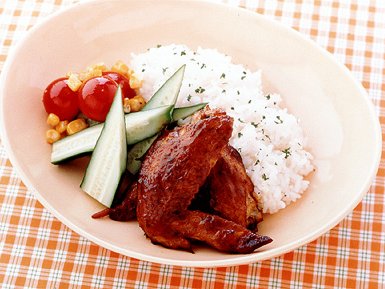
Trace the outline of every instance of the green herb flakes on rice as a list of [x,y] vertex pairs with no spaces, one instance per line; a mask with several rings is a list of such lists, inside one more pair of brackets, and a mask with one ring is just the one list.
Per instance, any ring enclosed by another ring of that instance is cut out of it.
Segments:
[[210,107],[224,109],[234,120],[233,133],[229,143],[240,152],[247,172],[253,183],[264,213],[274,213],[301,197],[302,193],[307,189],[310,182],[304,178],[313,170],[312,156],[306,149],[306,139],[297,119],[284,108],[280,106],[282,101],[278,94],[265,94],[262,89],[261,71],[251,71],[243,66],[232,63],[230,57],[220,53],[216,50],[199,48],[195,52],[183,45],[156,46],[141,54],[132,55],[130,66],[140,78],[144,80],[139,93],[147,100],[162,85],[167,78],[183,64],[186,64],[186,70],[178,101],[177,106],[184,106],[196,104],[202,102],[209,102]]

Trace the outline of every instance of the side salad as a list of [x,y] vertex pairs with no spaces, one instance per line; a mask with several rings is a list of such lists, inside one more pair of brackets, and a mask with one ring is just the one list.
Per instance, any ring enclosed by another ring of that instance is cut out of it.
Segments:
[[108,111],[111,105],[118,85],[121,87],[124,113],[140,111],[144,106],[146,102],[137,90],[141,87],[142,81],[138,79],[135,73],[131,70],[121,61],[117,61],[109,70],[105,64],[101,63],[90,66],[84,71],[77,73],[69,72],[65,77],[61,77],[51,82],[44,91],[42,100],[45,109],[48,114],[47,122],[51,127],[46,134],[46,139],[48,143],[53,143],[66,136],[71,135],[84,129],[95,122],[104,122]]
[[134,175],[140,170],[141,160],[163,129],[171,124],[187,117],[206,106],[206,103],[185,107],[175,108],[185,69],[185,65],[180,67],[155,93],[147,103],[137,92],[142,83],[125,64],[119,61],[108,72],[104,64],[97,64],[80,73],[70,73],[64,78],[59,78],[48,85],[43,95],[43,104],[48,114],[47,121],[51,128],[47,130],[46,137],[47,142],[52,144],[51,163],[60,164],[85,155],[92,155],[80,187],[89,195],[107,207],[111,206],[122,175],[127,171]]

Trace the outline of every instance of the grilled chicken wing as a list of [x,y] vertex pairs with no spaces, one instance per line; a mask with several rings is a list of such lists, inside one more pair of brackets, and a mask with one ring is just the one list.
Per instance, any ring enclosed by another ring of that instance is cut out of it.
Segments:
[[[232,131],[232,119],[222,112],[217,110],[212,111],[207,110],[190,124],[163,134],[150,149],[142,165],[138,182],[138,195],[137,218],[140,226],[153,243],[159,243],[166,247],[180,249],[191,250],[190,239],[203,241],[222,251],[240,253],[250,252],[272,240],[270,238],[257,235],[230,221],[225,220],[220,217],[205,213],[188,211],[188,207],[194,197],[207,178],[217,161],[221,156],[222,150],[226,148]],[[230,243],[220,245],[221,240],[220,236]]]
[[271,242],[272,238],[265,236],[261,236],[248,230],[244,227],[238,224],[215,215],[212,215],[198,211],[185,211],[182,215],[171,223],[172,228],[183,236],[193,239],[205,242],[220,251],[231,253],[251,253],[256,249]]
[[119,205],[109,210],[109,216],[112,220],[121,221],[125,221],[134,220],[136,217],[136,210],[138,194],[138,186],[137,182],[134,182],[131,186],[124,201]]
[[[255,230],[257,225],[262,219],[262,214],[258,207],[258,202],[254,192],[254,187],[243,166],[241,157],[237,151],[231,146],[227,146],[221,153],[221,158],[217,161],[205,183],[193,200],[193,204],[188,207],[193,210],[196,209],[216,214],[226,219],[246,227],[251,230]],[[110,218],[117,221],[128,221],[136,218],[137,195],[137,184],[135,181],[128,189],[125,199],[118,205],[108,210]]]
[[232,131],[232,120],[223,113],[216,115],[165,133],[151,147],[142,164],[138,182],[138,195],[137,218],[140,225],[152,242],[161,244],[169,248],[190,249],[190,243],[188,239],[169,227],[170,222],[178,217],[181,212],[185,211],[199,188],[203,184],[219,157],[222,149],[226,146]]
[[221,152],[221,157],[211,171],[208,181],[208,189],[210,197],[210,206],[219,216],[253,230],[257,229],[257,225],[262,219],[262,213],[258,207],[258,201],[254,191],[254,186],[246,172],[240,155],[236,149],[229,145]]

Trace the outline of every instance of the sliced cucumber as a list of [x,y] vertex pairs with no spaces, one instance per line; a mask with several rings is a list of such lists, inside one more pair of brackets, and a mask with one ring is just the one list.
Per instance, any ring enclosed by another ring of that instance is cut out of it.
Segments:
[[89,164],[86,170],[81,186],[82,190],[104,205],[110,208],[122,174],[125,172],[127,163],[127,142],[124,112],[122,102],[121,90],[119,86],[103,126],[102,131],[98,139]]
[[[125,123],[127,139],[127,144],[133,144],[154,135],[164,128],[171,120],[170,114],[172,110],[173,106],[165,106],[150,110],[137,112],[128,114],[125,115]],[[51,158],[51,163],[58,164],[88,154],[92,152],[101,133],[103,127],[103,123],[88,128],[73,135],[64,138],[54,143],[52,147]]]
[[[172,114],[173,106],[164,106],[159,108],[155,108],[151,110],[141,112],[141,115],[139,112],[127,114],[125,128],[126,126],[127,145],[134,144],[155,134],[159,132],[168,124],[169,124],[172,118]],[[144,115],[147,113],[152,112],[155,110],[159,110],[151,118],[151,115]],[[131,115],[131,117],[127,116]]]
[[153,143],[157,138],[159,134],[154,135],[154,136],[140,142],[134,145],[129,151],[127,157],[127,170],[134,175],[140,170],[141,165],[142,161],[141,160]]
[[186,107],[174,108],[172,115],[172,117],[173,121],[177,121],[185,118],[191,115],[205,107],[208,104],[206,103],[201,103],[199,104],[198,104]]
[[166,105],[175,105],[182,83],[185,69],[186,65],[182,65],[161,87],[157,90],[147,103],[142,110],[147,110],[155,108]]
[[51,159],[51,164],[57,164],[90,154],[93,150],[96,144],[98,138],[102,130],[102,124],[87,128],[75,134],[66,137],[52,144]]
[[[160,105],[175,105],[182,84],[185,68],[185,64],[178,69],[152,97],[143,109],[144,110],[148,109],[152,109]],[[142,161],[141,160],[158,136],[157,134],[152,137],[147,139],[140,142],[136,144],[130,149],[128,153],[127,166],[127,170],[135,175],[140,169]],[[187,107],[175,108],[172,113],[172,121],[177,121],[184,118],[189,116],[206,106],[206,102],[201,104],[199,104]]]
[[[182,83],[185,69],[185,65],[183,65],[159,88],[147,103],[142,110],[146,110],[153,109],[162,105],[175,105],[177,100]],[[139,170],[141,166],[141,162],[140,158],[144,156],[144,155],[150,147],[153,142],[155,141],[156,137],[155,137],[139,142],[132,147],[128,153],[127,169],[132,173],[136,174]]]
[[[155,141],[159,135],[159,134],[154,135],[154,136],[137,143],[129,150],[127,160],[127,170],[134,175],[140,170],[142,159],[148,150]],[[172,115],[173,121],[177,121],[185,118],[189,116],[198,111],[207,105],[207,103],[201,103],[193,106],[185,107],[175,108]]]

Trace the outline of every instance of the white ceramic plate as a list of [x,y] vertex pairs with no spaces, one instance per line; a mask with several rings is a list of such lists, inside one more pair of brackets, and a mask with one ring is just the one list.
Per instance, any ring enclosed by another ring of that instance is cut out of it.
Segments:
[[[330,55],[294,31],[255,13],[222,5],[193,1],[100,1],[83,3],[49,17],[30,31],[8,58],[1,77],[1,110],[2,138],[13,164],[28,187],[35,192],[38,200],[60,220],[73,230],[102,246],[125,255],[154,262],[190,266],[208,267],[241,264],[270,258],[292,250],[317,238],[341,221],[360,201],[368,189],[376,173],[380,159],[381,143],[380,126],[369,99],[361,85],[354,80],[346,68],[336,63]],[[122,223],[104,219],[94,220],[90,216],[101,209],[100,205],[80,190],[79,186],[84,170],[84,161],[77,161],[65,166],[50,165],[50,146],[45,143],[46,117],[41,100],[43,90],[50,81],[63,75],[68,71],[79,71],[88,65],[102,61],[111,64],[118,59],[128,60],[130,52],[140,52],[157,45],[170,43],[188,44],[192,49],[197,47],[214,48],[233,57],[234,62],[263,70],[266,92],[276,92],[281,94],[289,110],[302,120],[302,125],[309,139],[310,149],[314,156],[317,168],[309,189],[299,201],[273,216],[267,216],[259,228],[261,233],[272,237],[275,241],[255,253],[247,255],[223,254],[207,248],[197,248],[195,254],[167,249],[151,244],[146,238],[136,222]]]

